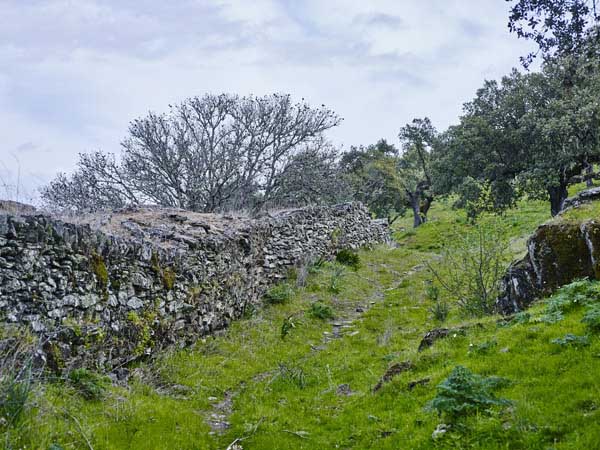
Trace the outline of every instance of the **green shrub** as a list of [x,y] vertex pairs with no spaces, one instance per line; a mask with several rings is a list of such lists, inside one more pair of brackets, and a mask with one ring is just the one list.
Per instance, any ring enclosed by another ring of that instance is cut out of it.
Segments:
[[341,249],[337,254],[335,260],[340,264],[350,267],[357,270],[360,266],[360,258],[358,254],[349,249]]
[[435,410],[439,415],[443,414],[452,422],[472,414],[489,412],[490,408],[506,406],[512,403],[508,400],[496,397],[492,391],[507,384],[507,380],[496,377],[483,377],[473,373],[468,369],[462,366],[458,366],[453,369],[448,378],[439,384],[436,389],[436,395],[427,406],[427,410]]
[[278,377],[283,380],[298,387],[298,388],[303,389],[306,387],[307,383],[306,375],[303,369],[299,367],[290,366],[284,363],[280,363]]
[[458,233],[447,240],[448,244],[443,249],[441,261],[435,266],[428,264],[430,270],[439,283],[451,298],[455,300],[461,311],[468,316],[478,316],[494,313],[495,302],[500,292],[500,280],[504,274],[510,258],[509,251],[509,244],[505,231],[492,221],[481,220],[465,233]]
[[309,274],[314,274],[319,272],[323,268],[324,264],[326,261],[323,257],[319,257],[319,258],[315,260],[308,264],[307,265],[307,270]]
[[293,294],[293,289],[290,285],[286,283],[282,283],[274,286],[267,291],[264,296],[265,301],[269,304],[281,304],[285,303],[290,300],[290,299]]
[[334,318],[334,314],[331,307],[321,302],[312,303],[308,312],[310,316],[320,319],[325,320]]
[[[6,438],[8,439],[11,429],[19,429],[28,418],[28,404],[34,392],[34,388],[37,384],[40,372],[33,370],[33,362],[36,352],[39,347],[39,340],[31,334],[28,329],[22,328],[16,329],[6,325],[0,328],[0,336],[3,344],[0,349],[0,431],[7,431]],[[9,440],[4,443],[10,448]],[[0,441],[4,436],[0,432]]]
[[246,302],[243,309],[242,316],[243,319],[249,319],[253,317],[257,314],[257,309],[254,303],[250,302]]
[[289,333],[290,333],[292,329],[296,327],[294,316],[292,315],[284,319],[281,327],[281,331],[280,336],[283,341]]
[[446,320],[449,313],[449,307],[448,303],[440,298],[440,292],[438,287],[431,283],[428,283],[426,290],[426,297],[428,301],[432,304],[428,309],[432,316],[435,321],[442,323]]
[[600,332],[600,304],[593,304],[588,307],[586,312],[582,320],[582,321],[587,327],[591,332]]
[[0,415],[6,422],[9,426],[13,426],[19,422],[23,415],[24,410],[32,390],[32,382],[31,371],[28,367],[11,373],[3,374],[0,383]]
[[87,400],[99,400],[103,399],[106,393],[107,383],[107,378],[96,373],[83,368],[71,370],[68,375],[68,381],[75,390]]
[[580,336],[568,333],[564,337],[551,340],[551,343],[563,346],[567,346],[580,347],[587,346],[590,344],[588,336]]
[[333,293],[336,294],[340,292],[342,279],[345,273],[344,266],[338,265],[334,265],[329,281],[328,290]]
[[511,322],[515,324],[524,324],[529,323],[531,319],[531,314],[528,312],[523,311],[516,313],[514,317]]

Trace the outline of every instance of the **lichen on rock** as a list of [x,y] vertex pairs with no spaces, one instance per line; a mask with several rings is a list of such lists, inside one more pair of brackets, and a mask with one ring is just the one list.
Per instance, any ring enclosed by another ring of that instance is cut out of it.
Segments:
[[[389,241],[388,225],[371,219],[366,208],[357,202],[331,206],[282,211],[257,219],[244,217],[232,218],[151,207],[112,211],[109,220],[92,216],[62,221],[45,215],[0,213],[0,313],[7,321],[29,325],[37,332],[51,336],[47,348],[57,371],[79,366],[109,369],[162,346],[177,342],[192,342],[200,336],[224,327],[232,320],[241,317],[250,305],[257,305],[267,288],[283,279],[295,267],[306,263],[307,254],[317,258],[329,258],[342,248],[357,248]],[[53,332],[63,328],[66,320],[71,331],[55,338]],[[132,324],[132,313],[141,318],[143,323]]]

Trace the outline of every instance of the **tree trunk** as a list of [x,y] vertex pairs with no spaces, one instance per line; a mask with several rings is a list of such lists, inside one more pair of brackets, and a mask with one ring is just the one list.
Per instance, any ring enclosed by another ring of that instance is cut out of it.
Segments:
[[433,197],[432,196],[428,196],[426,197],[425,197],[420,206],[420,212],[421,218],[423,223],[427,222],[427,215],[433,201]]
[[411,195],[410,198],[411,207],[413,211],[414,220],[413,223],[413,227],[416,228],[420,226],[423,222],[423,218],[421,214],[420,203],[419,197],[415,195]]
[[593,165],[589,163],[587,163],[587,165],[585,169],[586,179],[586,185],[589,189],[590,188],[594,186],[593,179]]
[[565,200],[568,196],[567,185],[563,183],[557,186],[553,186],[548,188],[548,192],[550,197],[551,207],[551,215],[556,216],[562,209]]

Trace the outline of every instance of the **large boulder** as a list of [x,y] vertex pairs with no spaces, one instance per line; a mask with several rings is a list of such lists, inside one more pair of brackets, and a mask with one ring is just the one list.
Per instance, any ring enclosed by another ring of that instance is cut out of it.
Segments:
[[593,220],[580,223],[560,220],[540,226],[529,240],[527,246],[527,253],[524,258],[511,264],[502,281],[501,294],[497,301],[497,308],[501,313],[509,314],[526,308],[537,298],[551,293],[559,287],[574,280],[582,278],[600,278],[600,224]]

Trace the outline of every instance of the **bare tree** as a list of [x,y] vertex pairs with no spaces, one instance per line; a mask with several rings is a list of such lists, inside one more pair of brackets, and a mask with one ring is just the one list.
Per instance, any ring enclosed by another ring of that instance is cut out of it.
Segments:
[[323,204],[329,204],[350,199],[351,195],[349,187],[341,175],[338,165],[338,152],[331,144],[323,140],[319,140],[307,146],[290,158],[284,168],[274,179],[269,204],[282,207],[287,206],[299,206]]
[[104,209],[110,209],[122,207],[129,203],[139,203],[139,196],[132,190],[123,170],[116,161],[114,155],[100,152],[79,155],[78,168],[70,177],[63,173],[59,173],[48,185],[42,188],[41,195],[45,203],[53,209],[64,211],[75,212]]
[[81,211],[148,202],[164,206],[174,206],[198,211],[211,212],[233,207],[262,206],[273,197],[282,174],[289,162],[303,147],[320,138],[323,132],[339,124],[342,120],[326,107],[313,108],[303,102],[294,104],[289,95],[275,94],[262,97],[242,97],[227,94],[191,98],[171,108],[168,114],[151,113],[132,122],[129,127],[129,135],[122,143],[123,154],[119,163],[114,157],[98,152],[91,155],[80,155],[78,169],[71,177],[61,174],[42,191],[42,197],[50,207]]

